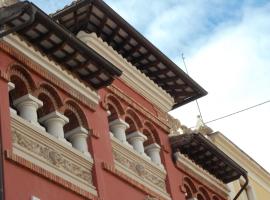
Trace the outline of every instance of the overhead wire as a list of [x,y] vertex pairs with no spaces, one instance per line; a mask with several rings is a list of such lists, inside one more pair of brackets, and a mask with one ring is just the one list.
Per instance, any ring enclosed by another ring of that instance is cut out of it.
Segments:
[[258,107],[267,103],[270,103],[270,100],[266,100],[268,101],[265,101],[261,103],[254,105],[238,111],[234,112],[230,114],[225,115],[221,117],[219,117],[215,119],[205,122],[205,124],[206,124],[217,121],[218,120],[226,118],[242,112],[249,110],[253,108]]
[[[204,123],[203,117],[201,111],[199,104],[197,99],[195,100],[197,107],[198,111],[202,121]],[[183,63],[185,68],[186,73],[189,75],[185,61],[185,58],[183,53],[181,54]]]
[[[267,103],[270,103],[270,100],[265,101],[254,105],[237,111],[223,116],[217,118],[206,122],[204,122],[203,118],[199,104],[197,100],[195,100],[196,102],[198,111],[203,123],[206,124],[210,123],[226,118],[240,113],[254,108],[257,107],[261,106]],[[185,68],[186,73],[189,74],[187,68],[185,61],[185,58],[183,53],[181,54],[183,63]],[[190,127],[193,128],[195,127]]]

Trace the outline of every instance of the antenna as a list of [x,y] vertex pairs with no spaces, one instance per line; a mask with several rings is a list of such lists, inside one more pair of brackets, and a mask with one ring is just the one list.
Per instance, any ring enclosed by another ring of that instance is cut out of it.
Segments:
[[[197,100],[195,100],[196,102],[197,108],[202,121],[204,123],[203,117],[201,112],[199,104]],[[181,55],[182,59],[185,69],[186,73],[189,75],[185,61],[185,58],[183,52]]]

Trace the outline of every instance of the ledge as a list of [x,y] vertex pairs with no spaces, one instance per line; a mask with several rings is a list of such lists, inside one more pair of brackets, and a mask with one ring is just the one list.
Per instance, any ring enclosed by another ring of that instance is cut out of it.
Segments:
[[94,200],[95,198],[95,196],[88,192],[75,185],[70,182],[65,180],[60,177],[53,174],[41,167],[40,167],[33,163],[15,154],[11,151],[10,150],[6,150],[5,153],[7,159],[28,169],[35,173],[36,173],[62,186],[88,199],[90,199]]
[[156,193],[163,198],[168,200],[172,198],[170,196],[166,190],[166,171],[162,168],[156,165],[149,159],[145,158],[141,155],[140,155],[134,150],[128,146],[121,143],[116,138],[112,137],[112,145],[114,158],[115,168],[117,170],[131,179],[135,181],[144,186],[155,193]]
[[174,104],[174,99],[166,92],[145,75],[141,72],[134,66],[119,54],[110,46],[100,38],[99,39],[95,33],[90,34],[83,32],[78,32],[78,38],[80,39],[92,48],[102,55],[109,61],[120,69],[124,73],[119,77],[136,91],[165,112],[167,112],[171,110]]
[[166,198],[164,198],[158,194],[149,189],[142,184],[131,178],[124,173],[123,173],[119,170],[114,167],[114,166],[107,163],[103,162],[103,169],[104,169],[108,172],[117,177],[130,184],[144,192],[151,195],[156,200],[156,199],[161,200],[166,200]]
[[85,156],[81,153],[75,149],[63,143],[47,133],[39,129],[31,124],[20,117],[16,115],[12,114],[11,117],[11,123],[13,146],[12,150],[13,154],[41,168],[58,177],[60,177],[64,180],[85,191],[90,193],[94,196],[97,196],[97,192],[95,187],[93,185],[92,176],[93,160]]

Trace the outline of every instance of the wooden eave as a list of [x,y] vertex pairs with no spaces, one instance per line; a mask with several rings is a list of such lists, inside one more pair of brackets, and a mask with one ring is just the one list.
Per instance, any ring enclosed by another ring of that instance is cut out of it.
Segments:
[[52,15],[52,18],[65,27],[74,34],[76,34],[80,31],[85,31],[89,33],[95,33],[111,46],[120,54],[145,74],[159,86],[173,97],[175,101],[174,108],[178,107],[203,96],[208,93],[184,72],[174,63],[142,35],[137,31],[102,0],[79,0],[75,2]]
[[207,171],[218,179],[222,181],[227,184],[228,183],[238,179],[242,176],[247,178],[247,171],[240,166],[210,141],[201,134],[199,133],[188,133],[190,134],[185,134],[174,136],[170,138],[170,142],[173,152],[174,153],[179,151],[183,154],[187,156],[188,158]]
[[[89,84],[90,88],[98,89],[109,85],[116,77],[121,75],[122,72],[116,67],[92,49],[82,42],[72,33],[64,27],[57,23],[49,16],[33,4],[27,1],[17,3],[9,7],[1,8],[1,12],[7,12],[4,16],[8,16],[9,13],[20,13],[17,15],[12,14],[9,20],[5,19],[5,26],[7,30],[16,30],[16,33],[24,40],[43,54],[62,66],[65,69],[69,71],[83,81]],[[27,24],[17,31],[15,27],[20,27],[24,24]],[[30,23],[26,23],[31,17],[32,19]],[[30,12],[31,10],[35,12]]]

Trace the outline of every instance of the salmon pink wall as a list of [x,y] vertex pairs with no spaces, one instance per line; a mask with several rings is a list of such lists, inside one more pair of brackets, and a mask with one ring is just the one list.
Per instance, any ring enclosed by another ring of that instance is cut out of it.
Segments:
[[[108,172],[103,167],[104,163],[114,166],[112,151],[111,141],[109,133],[108,114],[104,107],[100,103],[97,107],[95,111],[84,105],[80,105],[86,117],[91,132],[88,138],[88,146],[94,160],[93,177],[94,181],[100,200],[144,200],[147,195],[145,192],[128,183],[119,177]],[[4,159],[5,187],[6,200],[15,200],[20,199],[25,200],[30,199],[31,195],[37,196],[42,200],[77,200],[85,198],[61,186],[56,184],[41,176],[9,160]],[[141,121],[150,121],[155,127],[160,142],[161,150],[161,158],[167,173],[167,181],[166,179],[167,190],[173,199],[181,200],[185,200],[184,192],[181,188],[185,173],[175,167],[173,160],[167,133],[163,129],[142,113],[138,113]],[[9,110],[9,102],[7,81],[0,77],[1,104],[0,102],[0,132],[4,150],[12,150],[11,139],[10,121]],[[121,90],[138,104],[156,117],[157,115],[155,108],[152,104],[125,84],[121,80],[117,79],[112,84]],[[2,73],[7,71],[8,66],[17,61],[0,51],[0,69]],[[47,81],[39,74],[29,71],[35,83],[38,85]],[[63,100],[72,98],[72,96],[57,86],[53,84],[59,95]],[[102,89],[98,92],[101,98],[100,102],[103,102],[106,94],[110,93],[108,89]],[[120,102],[124,109],[132,106],[123,101],[119,98]],[[197,184],[202,184],[198,182]]]
[[5,192],[6,200],[19,200],[17,199],[25,200],[29,200],[32,195],[37,197],[41,200],[79,200],[86,199],[68,190],[38,175],[34,174],[30,171],[17,165],[13,164],[10,162],[6,162],[5,170],[5,174],[7,174],[5,181]]

